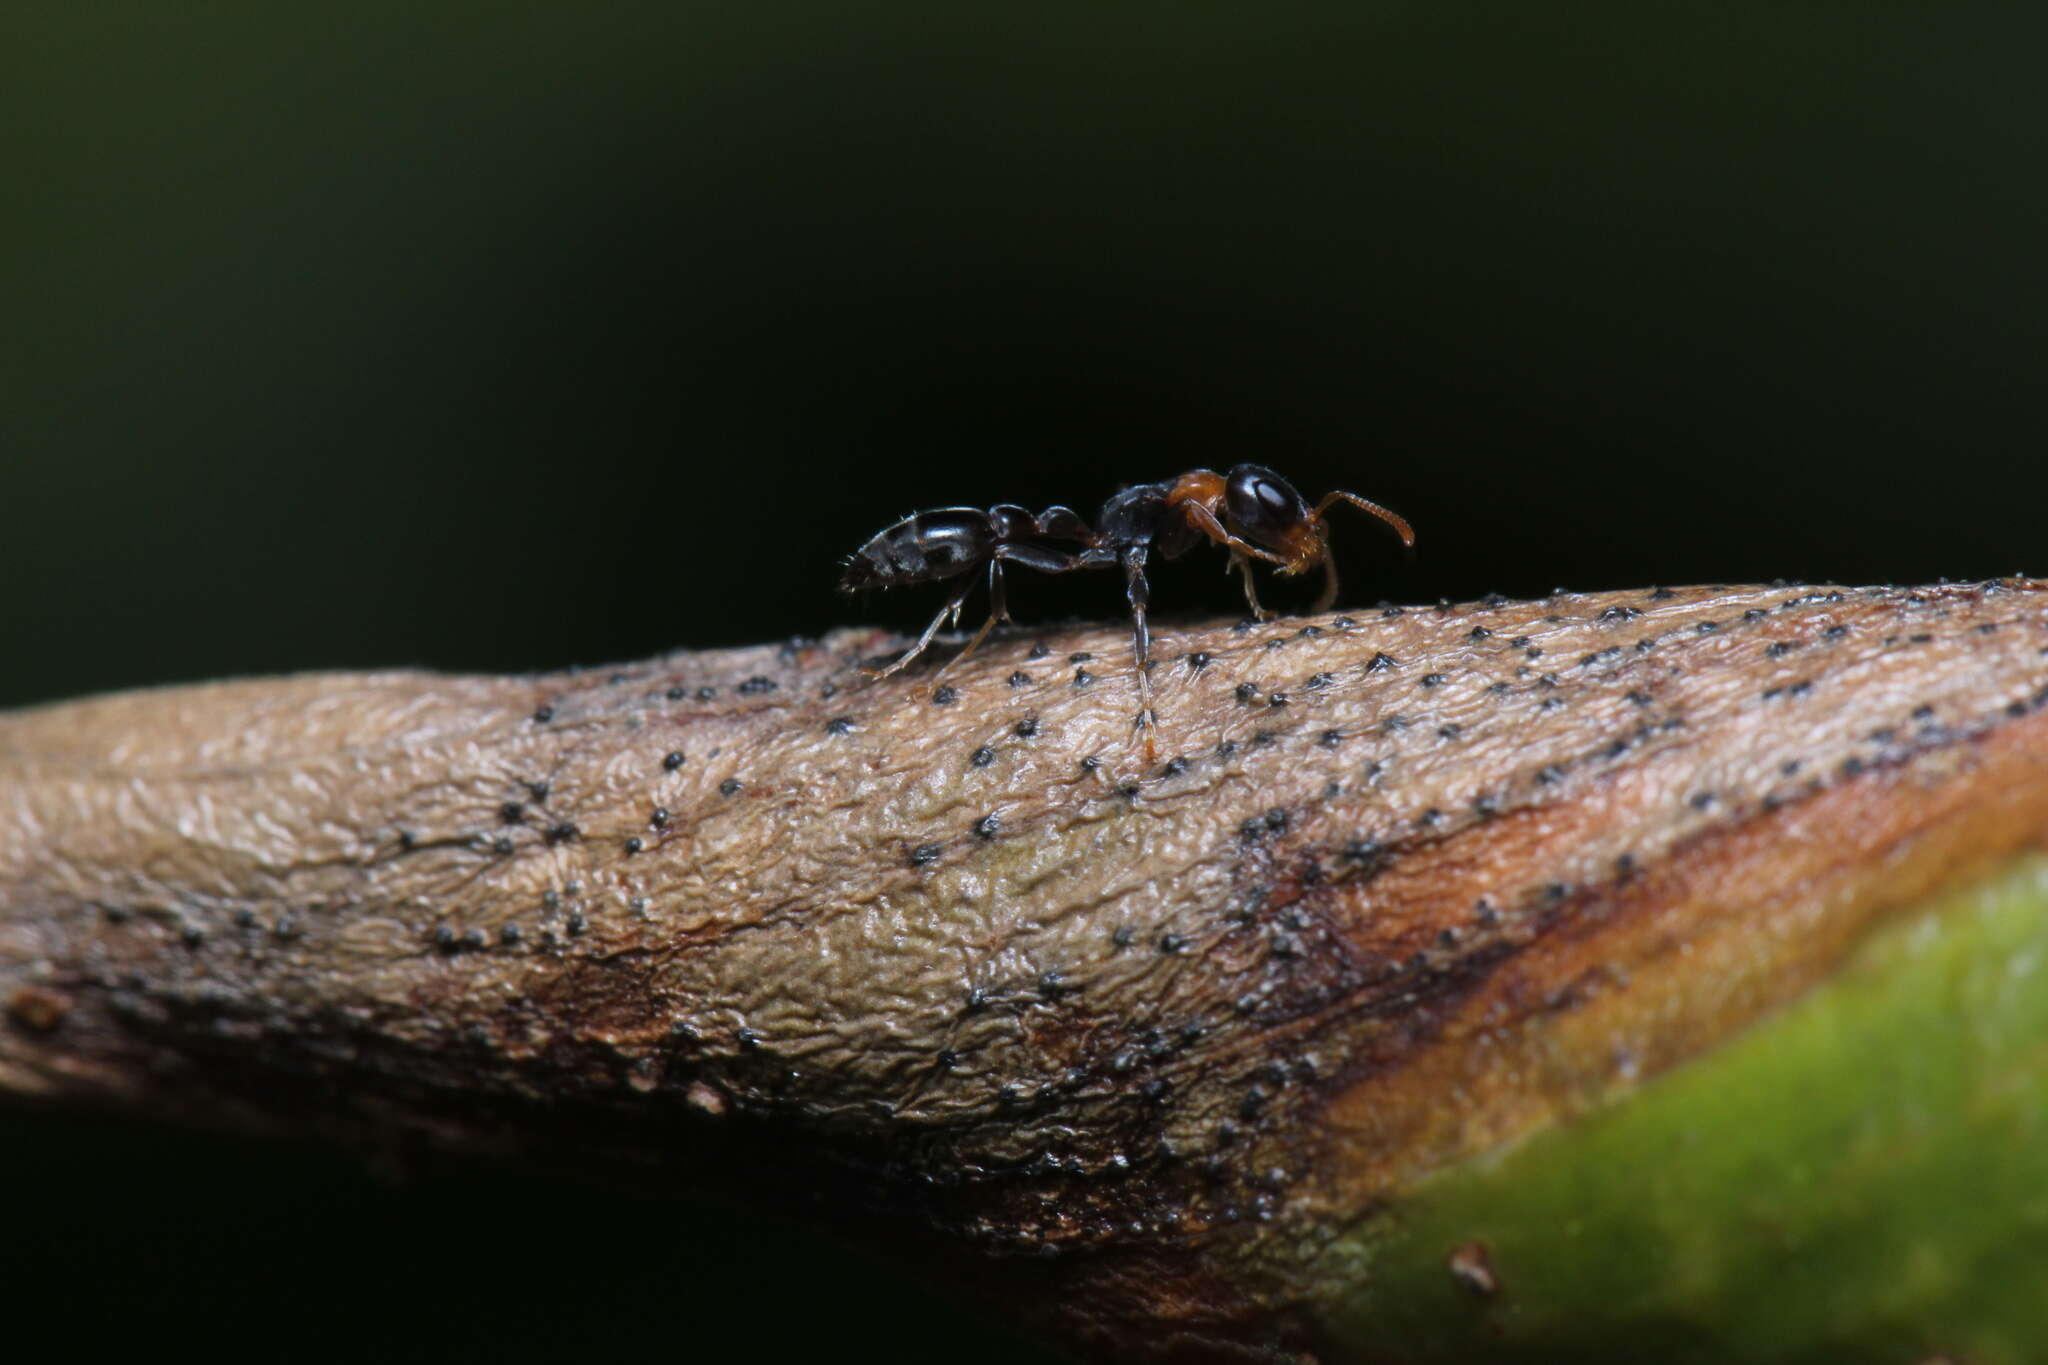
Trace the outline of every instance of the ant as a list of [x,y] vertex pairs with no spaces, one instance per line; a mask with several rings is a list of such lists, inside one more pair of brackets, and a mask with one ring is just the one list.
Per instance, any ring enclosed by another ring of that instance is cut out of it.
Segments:
[[[1145,570],[1152,551],[1173,560],[1206,540],[1229,551],[1231,564],[1241,575],[1248,604],[1259,621],[1275,616],[1259,603],[1250,561],[1271,562],[1286,577],[1323,566],[1325,583],[1312,610],[1328,611],[1339,590],[1325,513],[1338,501],[1347,502],[1383,520],[1412,548],[1414,532],[1397,513],[1341,489],[1327,494],[1312,508],[1288,480],[1262,465],[1239,464],[1226,476],[1201,468],[1161,482],[1128,486],[1105,501],[1093,528],[1069,508],[1058,505],[1035,515],[1021,507],[949,508],[915,514],[879,532],[851,556],[839,586],[845,592],[961,578],[962,582],[910,650],[875,676],[889,676],[921,655],[947,620],[956,624],[978,569],[986,565],[992,612],[954,662],[971,654],[998,622],[1009,620],[1002,567],[1011,562],[1049,573],[1122,566],[1134,633],[1134,652],[1140,707],[1136,725],[1147,730],[1147,758],[1155,756],[1149,683],[1149,584]],[[1069,542],[1079,548],[1066,552],[1045,541]]]

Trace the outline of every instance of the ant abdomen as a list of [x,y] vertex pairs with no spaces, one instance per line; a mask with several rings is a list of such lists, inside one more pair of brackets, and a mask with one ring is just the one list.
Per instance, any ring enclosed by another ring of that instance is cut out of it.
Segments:
[[842,591],[905,586],[954,578],[988,564],[992,547],[1001,537],[992,514],[1005,509],[946,508],[916,513],[877,533],[849,558],[839,586]]

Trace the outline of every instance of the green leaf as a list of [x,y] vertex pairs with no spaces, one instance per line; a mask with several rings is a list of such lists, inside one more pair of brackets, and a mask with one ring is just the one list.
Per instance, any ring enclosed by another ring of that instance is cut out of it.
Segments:
[[[1875,932],[1828,982],[1732,1041],[1582,1120],[1438,1175],[1344,1233],[1326,1270],[1325,1326],[1348,1360],[1913,1362],[1949,1356],[1984,1365],[2039,1360],[2048,1332],[2048,1108],[2048,861],[2028,858],[1991,880],[1924,904]],[[1498,1285],[1489,1293],[1450,1269],[1458,1249]]]

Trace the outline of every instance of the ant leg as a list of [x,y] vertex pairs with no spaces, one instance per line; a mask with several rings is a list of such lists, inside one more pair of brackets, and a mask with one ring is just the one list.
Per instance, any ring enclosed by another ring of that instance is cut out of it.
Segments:
[[915,646],[886,668],[878,670],[862,669],[871,678],[880,679],[900,671],[925,651],[949,616],[956,622],[962,605],[974,586],[974,580],[970,578],[959,587],[926,627]]
[[1241,574],[1247,602],[1254,618],[1261,622],[1275,620],[1278,614],[1264,608],[1257,598],[1255,581],[1250,562],[1243,556],[1233,552],[1231,562]]
[[1132,615],[1134,634],[1134,653],[1140,708],[1133,727],[1144,731],[1146,763],[1156,762],[1157,752],[1154,730],[1156,719],[1152,705],[1149,682],[1149,650],[1150,638],[1147,611],[1149,603],[1149,584],[1145,574],[1145,549],[1139,546],[1123,555],[1127,590],[1127,599]]
[[1338,594],[1338,576],[1334,558],[1325,542],[1323,546],[1322,561],[1324,569],[1324,585],[1311,609],[1312,614],[1322,614],[1332,610]]
[[1284,565],[1289,562],[1285,557],[1250,543],[1228,531],[1209,509],[1197,502],[1188,501],[1177,505],[1185,513],[1189,522],[1216,543],[1230,549],[1234,556],[1249,555],[1277,565]]
[[962,650],[947,663],[941,673],[966,659],[986,637],[997,623],[1010,620],[1007,610],[1005,588],[1001,559],[992,559],[989,566],[989,593],[991,608],[989,616]]

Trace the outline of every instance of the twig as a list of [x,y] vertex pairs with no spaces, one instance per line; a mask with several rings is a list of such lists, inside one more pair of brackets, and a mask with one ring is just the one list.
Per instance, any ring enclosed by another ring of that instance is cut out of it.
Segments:
[[521,678],[341,674],[133,693],[0,717],[0,1093],[383,1143],[396,1132],[786,1200],[821,1192],[837,1217],[888,1220],[899,1240],[1000,1251],[1057,1331],[1111,1355],[1311,1346],[1294,1308],[1311,1287],[1315,1239],[1415,1175],[1573,1112],[1617,1085],[1692,1054],[1817,978],[1882,911],[2041,840],[2048,803],[2044,584],[2019,581],[1942,589],[1694,588],[1349,614],[1163,635],[1153,678],[1164,764],[1140,770],[1126,633],[1112,626],[995,641],[955,670],[864,682],[854,664],[888,643],[873,634],[665,658],[615,671]]

